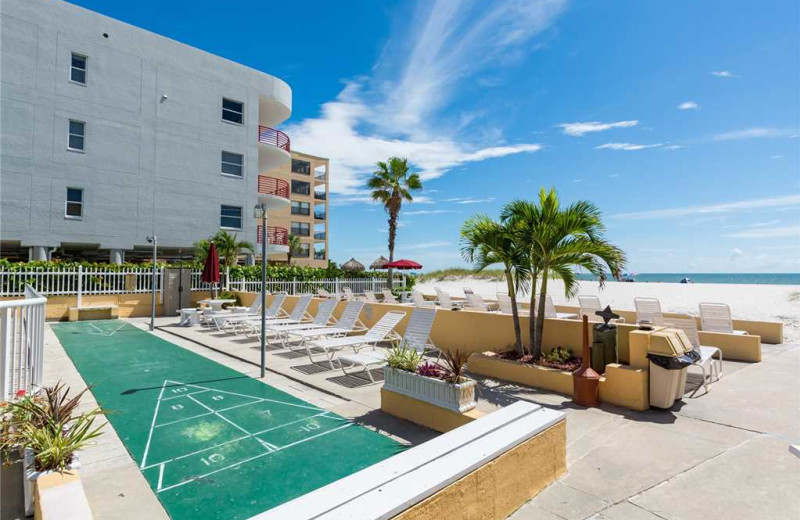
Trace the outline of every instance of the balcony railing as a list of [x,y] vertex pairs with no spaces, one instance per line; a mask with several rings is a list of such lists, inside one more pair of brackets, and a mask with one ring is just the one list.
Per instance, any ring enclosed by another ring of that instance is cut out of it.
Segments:
[[326,232],[315,232],[314,235],[314,239],[317,240],[325,240],[326,238]]
[[277,147],[289,153],[291,152],[290,145],[290,139],[288,135],[279,130],[264,126],[259,126],[259,132],[258,139],[259,143],[265,144]]
[[[273,245],[279,245],[288,246],[288,236],[289,234],[286,228],[279,227],[267,226],[267,243]],[[262,225],[257,225],[257,243],[262,244],[261,236],[262,238]]]
[[318,220],[325,220],[326,218],[326,217],[325,213],[323,213],[315,212],[314,217]]
[[315,180],[320,181],[326,181],[327,179],[327,173],[323,172],[316,172],[314,176]]
[[317,260],[324,260],[326,257],[326,253],[323,249],[323,251],[315,251],[314,255],[314,259]]
[[315,190],[314,194],[314,198],[317,200],[320,200],[325,201],[327,197],[325,192],[316,192]]
[[288,199],[289,197],[289,185],[287,181],[263,175],[258,175],[258,193],[263,194],[268,194]]

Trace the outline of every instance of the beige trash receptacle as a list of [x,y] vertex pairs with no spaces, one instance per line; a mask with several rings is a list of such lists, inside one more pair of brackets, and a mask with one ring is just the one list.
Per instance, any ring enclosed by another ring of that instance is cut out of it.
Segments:
[[691,348],[691,344],[683,331],[672,329],[652,333],[648,347],[649,367],[650,406],[666,409],[672,407],[676,399],[680,399],[683,395],[686,381],[687,370],[691,362],[685,355]]

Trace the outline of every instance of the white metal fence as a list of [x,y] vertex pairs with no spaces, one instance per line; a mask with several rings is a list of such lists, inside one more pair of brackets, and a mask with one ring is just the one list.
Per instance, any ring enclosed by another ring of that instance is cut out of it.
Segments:
[[20,390],[30,391],[41,386],[43,378],[44,330],[46,315],[46,298],[28,286],[24,290],[24,299],[0,301],[0,400],[9,400]]
[[[317,293],[320,287],[331,293],[338,294],[342,292],[344,287],[348,287],[355,293],[362,293],[366,291],[372,291],[378,293],[388,287],[387,280],[383,278],[336,278],[332,279],[306,280],[280,280],[268,279],[266,283],[268,292],[285,292],[291,295],[307,293]],[[241,279],[229,281],[229,289],[233,291],[254,292],[259,292],[261,288],[261,280],[252,280]],[[402,278],[394,279],[394,285],[402,287],[405,283]]]

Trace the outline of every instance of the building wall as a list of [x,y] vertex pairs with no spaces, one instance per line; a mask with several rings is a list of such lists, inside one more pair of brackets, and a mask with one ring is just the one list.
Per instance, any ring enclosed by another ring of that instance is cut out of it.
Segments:
[[[58,246],[62,244],[97,244],[101,248],[128,249],[147,247],[146,236],[156,232],[161,246],[185,247],[220,230],[220,204],[243,207],[241,238],[256,242],[256,225],[251,212],[257,200],[258,165],[272,167],[289,160],[287,152],[264,154],[258,142],[258,125],[275,126],[287,118],[291,110],[291,90],[283,80],[59,0],[4,0],[1,5],[2,133],[0,165],[0,241],[20,242],[22,246]],[[86,153],[66,150],[69,119],[86,121]],[[80,221],[65,218],[66,187],[84,189],[84,215]],[[244,154],[244,174],[241,179],[221,175],[221,150]],[[244,102],[244,125],[231,124],[220,119],[222,97]],[[88,56],[86,86],[71,82],[69,73],[72,51]]]
[[[309,245],[309,257],[305,258],[294,255],[291,264],[318,267],[326,267],[328,259],[329,223],[330,215],[328,209],[328,189],[329,159],[314,156],[300,152],[292,151],[292,161],[270,171],[265,175],[287,181],[290,187],[290,197],[292,201],[309,203],[309,215],[292,214],[291,206],[270,213],[269,220],[269,225],[283,227],[292,232],[292,223],[306,223],[309,227],[309,237],[300,236],[301,242]],[[309,195],[292,192],[292,180],[302,182],[309,183],[310,191]],[[297,164],[297,161],[310,164],[308,174],[293,170],[292,164]],[[270,261],[286,262],[287,254],[276,254],[269,257]],[[315,249],[325,254],[320,258],[315,258]],[[324,219],[315,218],[316,214],[324,215]],[[325,198],[315,197],[315,193]],[[315,237],[315,233],[323,233]]]

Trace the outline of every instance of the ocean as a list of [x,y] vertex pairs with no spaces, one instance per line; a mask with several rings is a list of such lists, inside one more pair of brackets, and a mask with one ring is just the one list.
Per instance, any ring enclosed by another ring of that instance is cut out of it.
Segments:
[[[636,273],[631,276],[637,282],[679,283],[684,278],[689,278],[692,283],[742,284],[790,285],[800,285],[800,273]],[[580,274],[578,278],[590,280],[594,279],[589,275]]]

